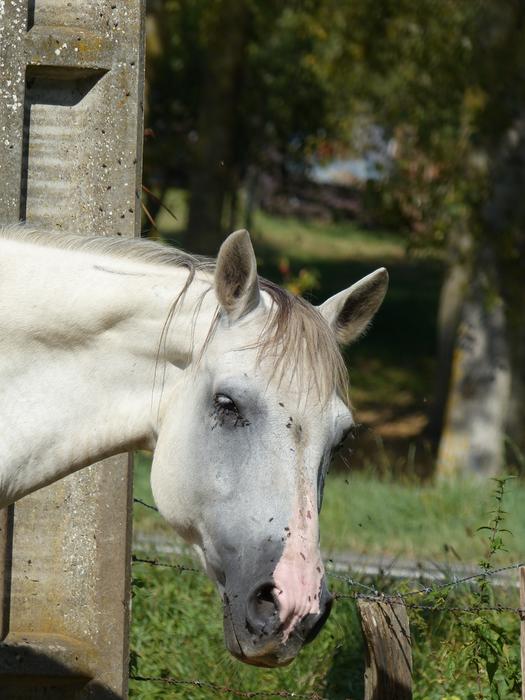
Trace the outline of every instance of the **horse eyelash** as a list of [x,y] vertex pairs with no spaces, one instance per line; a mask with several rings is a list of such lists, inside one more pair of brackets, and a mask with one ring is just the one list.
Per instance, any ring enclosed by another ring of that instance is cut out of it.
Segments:
[[[228,395],[224,394],[215,394],[214,399],[214,405],[218,411],[223,412],[231,412],[240,415],[239,409],[237,407],[234,401]],[[226,399],[230,402],[230,405],[225,405],[221,402],[219,397],[222,397]]]
[[346,431],[339,443],[334,447],[333,453],[334,455],[338,453],[342,448],[347,439],[351,434],[352,432],[352,428],[350,428],[350,429]]
[[[250,422],[242,416],[236,404],[230,397],[225,394],[216,394],[213,400],[215,411],[219,418],[223,418],[227,416],[234,419],[234,427],[246,427],[250,425]],[[220,403],[218,396],[222,396],[226,398],[231,402],[231,406],[225,406]]]

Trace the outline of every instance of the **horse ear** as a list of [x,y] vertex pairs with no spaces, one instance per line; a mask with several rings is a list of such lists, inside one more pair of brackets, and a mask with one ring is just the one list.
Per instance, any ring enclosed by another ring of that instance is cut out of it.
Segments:
[[349,344],[353,342],[364,332],[382,303],[388,287],[388,274],[386,268],[380,268],[357,282],[349,288],[335,295],[317,308],[332,328],[339,343],[344,344]]
[[221,246],[217,259],[215,273],[215,291],[219,302],[221,306],[231,320],[236,320],[246,314],[257,306],[260,298],[255,254],[251,242],[249,234],[246,230],[238,230],[229,235]]

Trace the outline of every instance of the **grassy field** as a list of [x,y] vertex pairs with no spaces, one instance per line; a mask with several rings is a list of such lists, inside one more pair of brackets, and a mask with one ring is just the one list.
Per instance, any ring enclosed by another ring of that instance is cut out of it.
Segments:
[[[134,568],[135,592],[133,607],[132,648],[137,670],[143,676],[169,676],[184,680],[197,679],[240,690],[274,692],[282,689],[298,693],[311,691],[322,686],[330,698],[361,698],[363,679],[363,652],[361,635],[353,603],[341,600],[336,614],[331,617],[322,635],[302,653],[297,661],[285,669],[267,670],[245,666],[231,657],[224,647],[222,629],[222,612],[217,593],[212,586],[202,575],[193,573],[177,573],[136,564]],[[205,700],[220,696],[212,690],[187,686],[166,686],[160,683],[132,681],[130,696],[142,700],[176,698],[191,700]],[[224,692],[224,698],[234,697],[228,692]]]

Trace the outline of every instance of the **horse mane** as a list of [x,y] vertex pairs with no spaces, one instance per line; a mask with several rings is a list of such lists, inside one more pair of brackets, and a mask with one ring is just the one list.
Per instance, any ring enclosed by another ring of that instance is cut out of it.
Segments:
[[[306,370],[311,370],[306,390],[310,390],[312,382],[322,400],[327,400],[334,391],[348,404],[348,372],[334,333],[320,312],[312,305],[301,297],[297,297],[271,281],[259,277],[259,287],[271,297],[272,305],[268,319],[257,345],[259,359],[271,357],[280,382],[286,376],[297,376],[301,384],[305,384]],[[203,271],[212,275],[215,268],[215,259],[193,255],[162,243],[150,240],[101,235],[93,236],[35,229],[23,224],[0,226],[0,238],[56,249],[81,251],[155,265],[187,268],[188,277],[183,289],[172,306],[165,330],[170,323],[178,303],[194,279],[196,272]],[[207,342],[213,334],[216,324],[212,322]]]

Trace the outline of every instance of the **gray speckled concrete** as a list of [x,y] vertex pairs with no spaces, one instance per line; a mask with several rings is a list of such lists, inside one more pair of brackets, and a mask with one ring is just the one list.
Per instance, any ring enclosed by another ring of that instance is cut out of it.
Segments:
[[[144,0],[33,0],[0,0],[0,222],[9,223],[24,219],[37,226],[61,230],[132,236],[139,231],[142,132]],[[131,479],[127,456],[107,460],[103,467],[91,467],[20,501],[0,519],[0,591],[4,594],[0,617],[0,684],[2,700],[106,698],[126,698],[129,612],[130,497]]]

